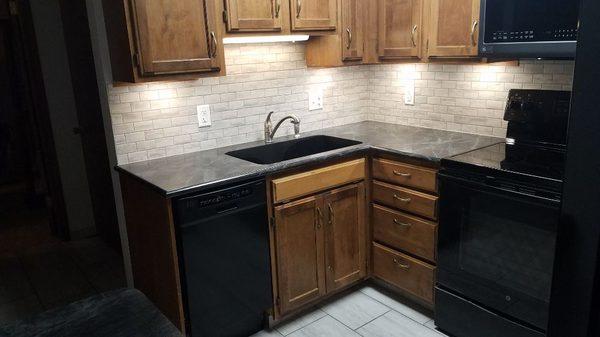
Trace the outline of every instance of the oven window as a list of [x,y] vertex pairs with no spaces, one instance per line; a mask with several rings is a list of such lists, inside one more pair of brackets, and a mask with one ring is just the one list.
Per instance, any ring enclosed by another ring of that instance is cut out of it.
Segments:
[[514,42],[557,41],[571,41],[576,40],[577,30],[579,1],[566,0],[486,0],[485,5],[485,43]]
[[517,293],[523,294],[545,302],[549,301],[553,267],[558,210],[544,205],[516,200],[501,195],[482,193],[473,193],[469,197],[468,207],[463,208],[463,213],[460,237],[459,266],[463,271],[489,281]]

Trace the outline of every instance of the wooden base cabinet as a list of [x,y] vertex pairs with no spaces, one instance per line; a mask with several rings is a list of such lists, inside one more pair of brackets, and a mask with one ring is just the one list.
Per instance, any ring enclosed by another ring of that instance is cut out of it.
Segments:
[[297,200],[274,205],[271,235],[275,270],[274,293],[276,298],[274,319],[286,316],[324,296],[343,289],[360,281],[366,277],[367,244],[365,182],[359,181],[324,192]]
[[436,273],[437,249],[437,235],[438,225],[435,221],[437,217],[437,195],[436,170],[386,159],[374,158],[372,162],[373,181],[372,189],[371,223],[373,230],[372,259],[373,263],[372,271],[374,278],[381,280],[429,307],[434,305],[434,288]]

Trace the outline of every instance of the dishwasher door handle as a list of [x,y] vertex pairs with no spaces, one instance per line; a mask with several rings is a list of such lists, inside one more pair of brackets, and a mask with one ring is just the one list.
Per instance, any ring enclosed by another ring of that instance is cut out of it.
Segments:
[[223,214],[235,211],[239,209],[239,207],[240,206],[237,205],[224,209],[218,211],[217,214]]

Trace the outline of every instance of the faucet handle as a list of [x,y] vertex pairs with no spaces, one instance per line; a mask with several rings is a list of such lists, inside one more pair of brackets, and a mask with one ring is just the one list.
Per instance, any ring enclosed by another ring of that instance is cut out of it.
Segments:
[[265,123],[266,121],[266,123],[271,122],[271,118],[274,113],[274,111],[270,111],[267,116],[266,119]]

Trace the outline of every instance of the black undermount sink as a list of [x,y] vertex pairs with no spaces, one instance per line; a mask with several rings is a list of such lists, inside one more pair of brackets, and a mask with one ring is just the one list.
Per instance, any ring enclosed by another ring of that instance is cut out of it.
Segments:
[[258,164],[271,164],[284,161],[307,156],[333,150],[360,144],[361,142],[341,138],[326,136],[313,136],[309,137],[287,141],[268,144],[251,148],[228,152],[227,155]]

